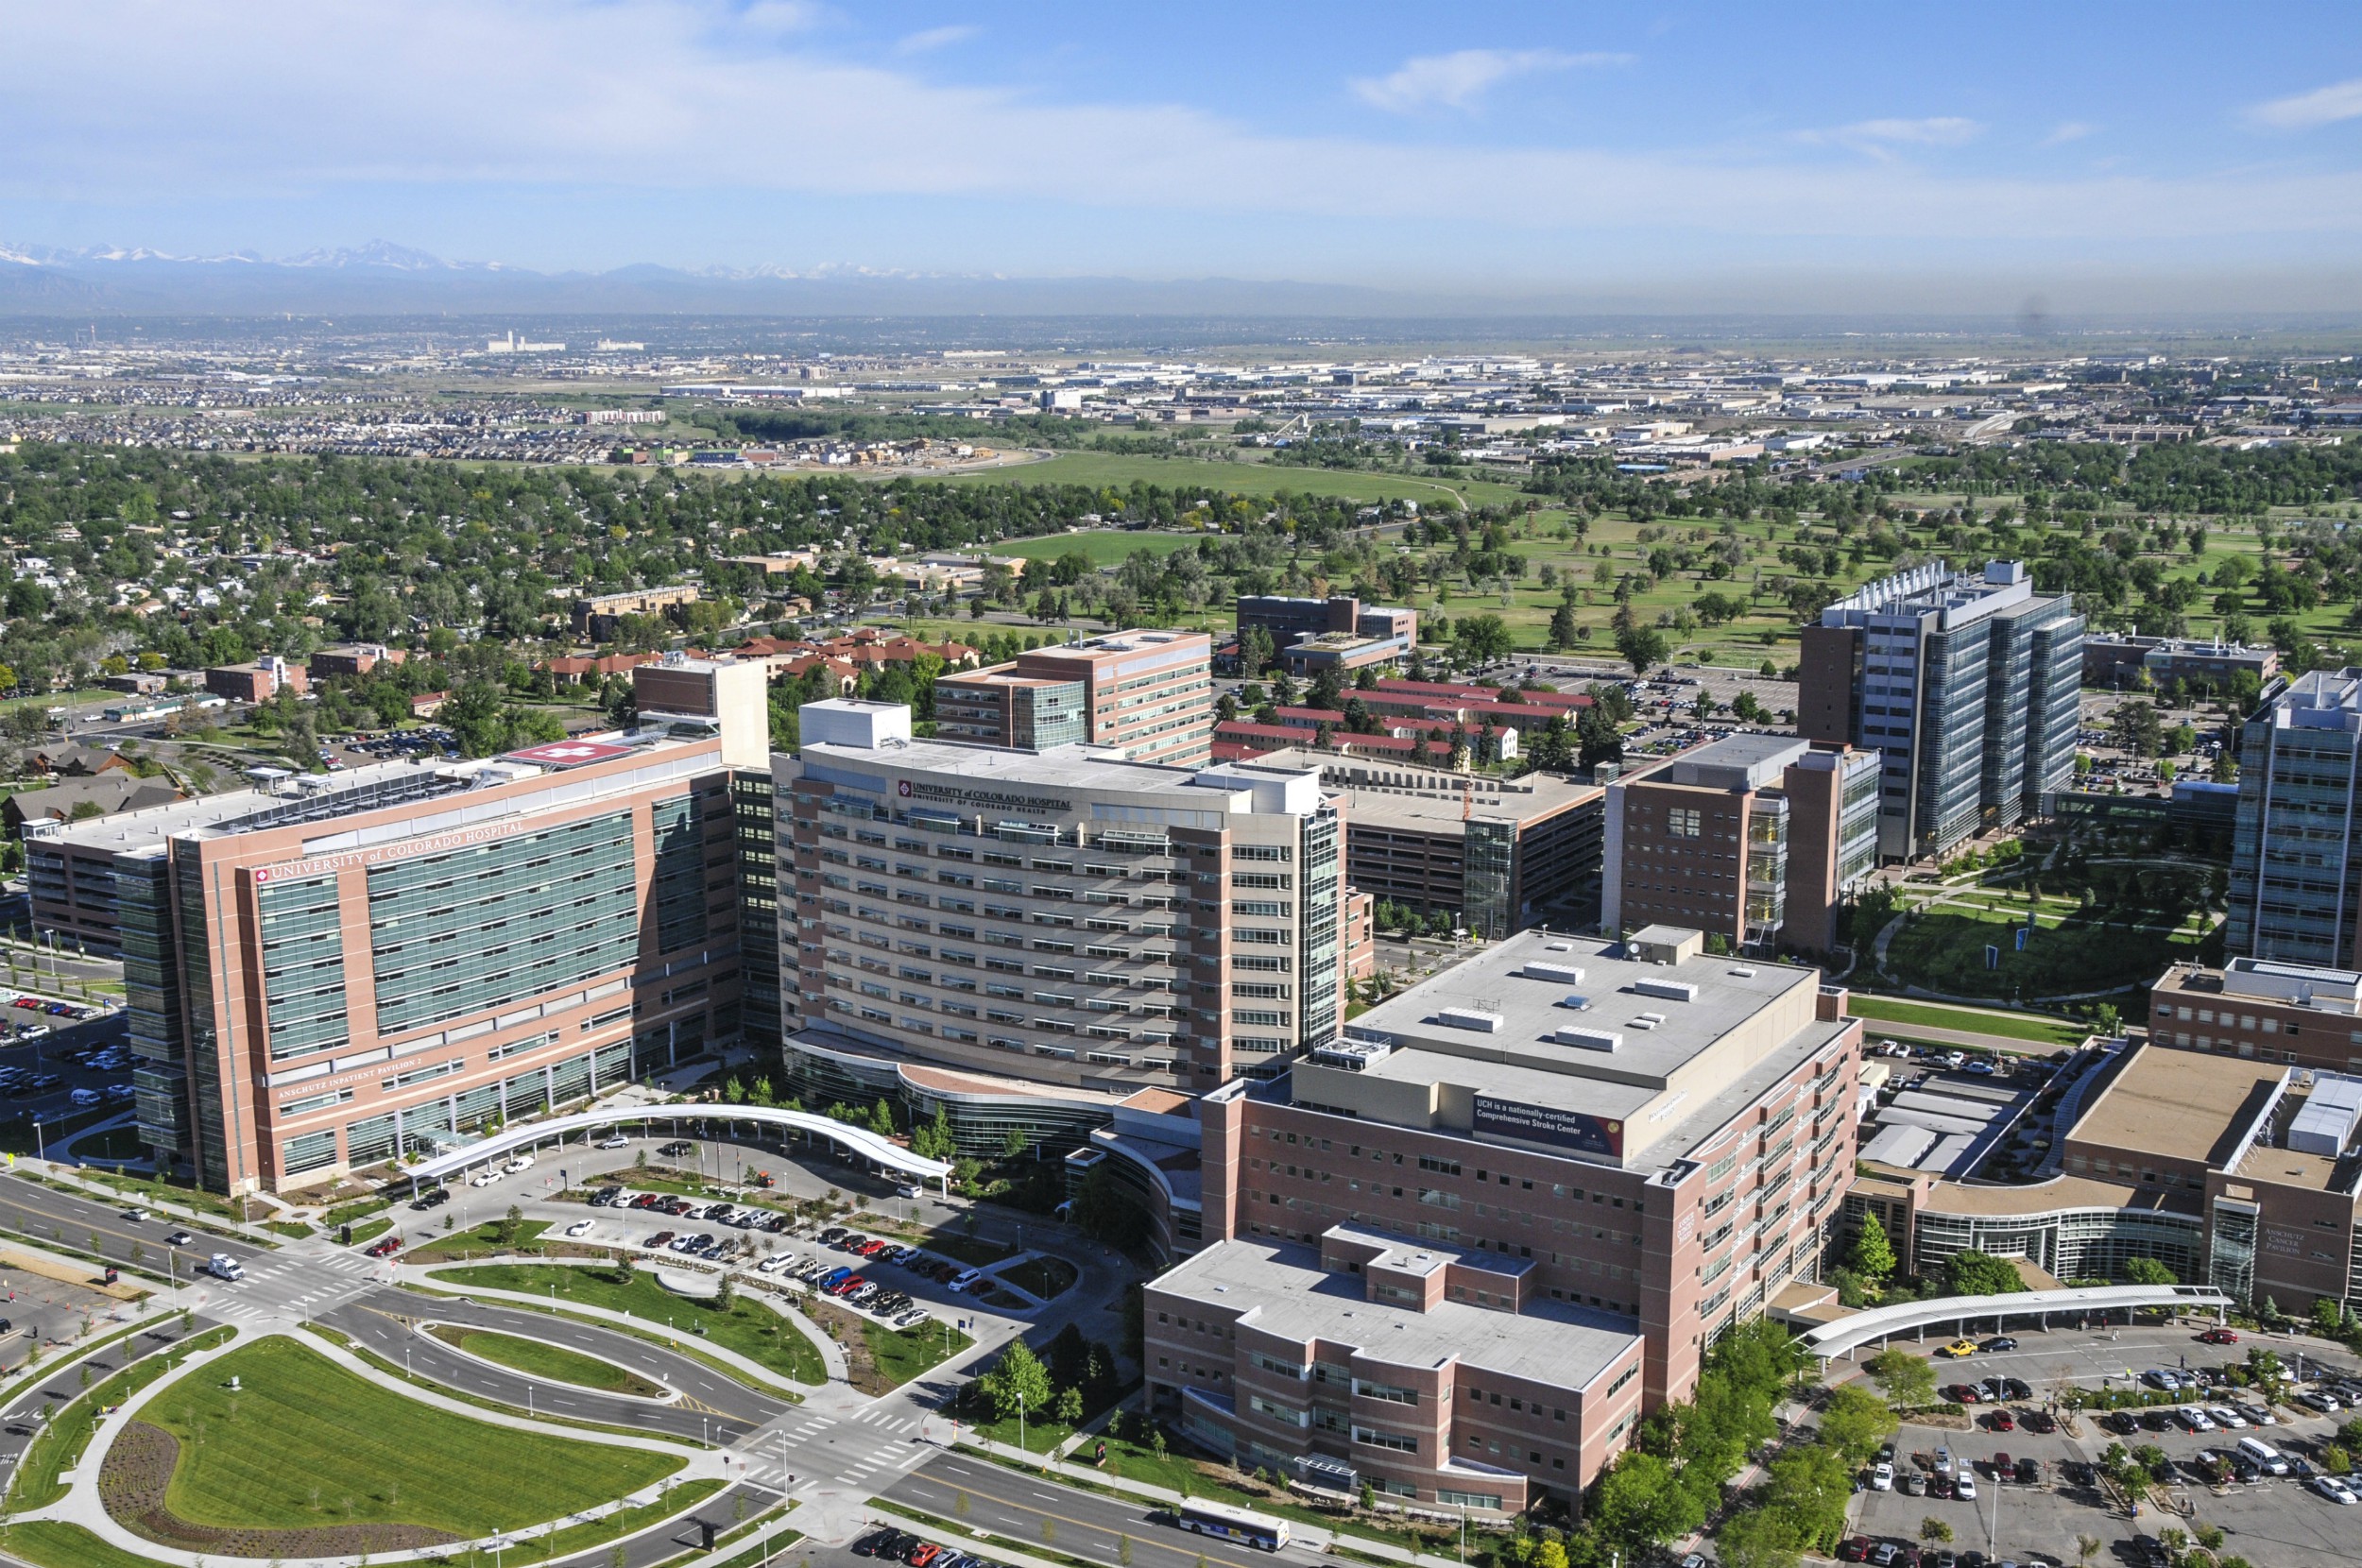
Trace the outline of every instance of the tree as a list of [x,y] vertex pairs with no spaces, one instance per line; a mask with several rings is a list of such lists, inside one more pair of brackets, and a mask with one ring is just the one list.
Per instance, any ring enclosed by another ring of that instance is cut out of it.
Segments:
[[1948,1543],[1956,1538],[1953,1527],[1943,1519],[1931,1516],[1924,1518],[1918,1533],[1921,1540],[1931,1546]]
[[1867,1461],[1898,1428],[1898,1419],[1886,1404],[1857,1384],[1846,1384],[1830,1392],[1819,1426],[1820,1441],[1844,1456],[1850,1465],[1857,1466]]
[[1664,1457],[1637,1450],[1627,1450],[1599,1482],[1588,1519],[1601,1541],[1622,1551],[1627,1560],[1634,1560],[1659,1542],[1686,1534],[1703,1523],[1705,1501],[1683,1485],[1679,1474]]
[[1514,641],[1501,617],[1494,614],[1478,614],[1462,618],[1454,629],[1454,650],[1471,664],[1489,664],[1506,657],[1513,651]]
[[2080,1568],[2085,1568],[2091,1559],[2100,1551],[2104,1543],[2100,1539],[2088,1533],[2080,1533],[2076,1540],[2077,1561]]
[[1750,1508],[1735,1512],[1724,1521],[1714,1536],[1718,1560],[1726,1568],[1796,1568],[1801,1560],[1801,1544],[1795,1536],[1791,1521],[1770,1508]]
[[2131,1284],[2149,1286],[2170,1286],[2178,1283],[2173,1270],[2155,1258],[2145,1256],[2132,1256],[2126,1261],[2123,1271],[2126,1281]]
[[2016,1270],[2006,1260],[1977,1251],[1966,1250],[1950,1255],[1944,1266],[1945,1293],[1953,1295],[1992,1295],[2022,1292],[2028,1287]]
[[1269,630],[1259,625],[1245,627],[1239,637],[1241,667],[1249,677],[1259,676],[1270,667],[1275,656],[1274,639]]
[[1041,1416],[1052,1398],[1052,1387],[1048,1370],[1022,1338],[1013,1340],[991,1371],[978,1379],[978,1386],[999,1419],[1012,1419],[1022,1409]]
[[1669,644],[1662,632],[1651,627],[1628,625],[1617,631],[1616,641],[1618,652],[1631,665],[1635,673],[1645,673],[1651,667],[1663,665],[1669,652]]
[[1572,605],[1562,603],[1552,613],[1549,628],[1549,646],[1555,651],[1565,651],[1572,647],[1578,639],[1578,627]]
[[1891,1406],[1899,1411],[1922,1407],[1933,1403],[1937,1385],[1936,1370],[1927,1359],[1899,1346],[1890,1346],[1870,1360],[1866,1367],[1872,1378],[1877,1382]]
[[1892,1274],[1897,1266],[1897,1260],[1882,1223],[1874,1213],[1864,1212],[1859,1229],[1848,1253],[1848,1266],[1872,1283],[1882,1283]]

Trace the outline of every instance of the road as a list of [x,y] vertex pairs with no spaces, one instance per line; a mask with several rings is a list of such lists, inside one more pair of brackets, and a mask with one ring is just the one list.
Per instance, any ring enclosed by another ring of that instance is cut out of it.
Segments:
[[[101,1257],[128,1265],[135,1247],[148,1268],[172,1253],[174,1276],[185,1282],[197,1258],[216,1250],[240,1259],[247,1273],[233,1284],[199,1276],[181,1297],[195,1314],[194,1333],[223,1322],[264,1333],[311,1320],[337,1329],[385,1360],[463,1393],[531,1412],[720,1442],[743,1461],[748,1480],[698,1510],[720,1525],[769,1505],[783,1488],[809,1504],[808,1523],[857,1520],[867,1497],[884,1493],[954,1516],[953,1491],[968,1492],[977,1525],[997,1519],[1013,1535],[1038,1542],[1043,1519],[1062,1533],[1058,1549],[1115,1562],[1117,1535],[1132,1535],[1141,1568],[1194,1568],[1205,1542],[1167,1542],[1143,1508],[1030,1478],[1001,1467],[944,1452],[952,1429],[934,1408],[955,1384],[1021,1327],[1038,1340],[1070,1319],[1097,1337],[1114,1338],[1112,1314],[1099,1321],[1125,1270],[1068,1246],[1085,1270],[1076,1287],[1032,1319],[978,1322],[984,1339],[955,1362],[874,1401],[837,1384],[811,1390],[801,1405],[743,1385],[665,1347],[589,1322],[504,1304],[427,1296],[393,1282],[388,1265],[322,1241],[297,1241],[276,1249],[201,1234],[178,1253],[163,1245],[170,1221],[128,1219],[118,1206],[9,1176],[0,1178],[0,1220],[41,1236],[52,1226],[77,1248],[96,1237]],[[469,1355],[424,1332],[429,1321],[484,1328],[564,1346],[621,1365],[672,1391],[659,1401],[547,1383]],[[0,1486],[4,1486],[43,1404],[61,1404],[80,1390],[77,1372],[30,1389],[0,1415],[12,1436],[0,1449]],[[674,1528],[626,1542],[625,1568],[642,1568],[693,1544],[693,1534]],[[178,1329],[163,1328],[96,1355],[94,1377],[177,1342]],[[762,1156],[786,1185],[824,1188],[837,1176]],[[517,1193],[534,1212],[581,1218],[582,1206]],[[608,1568],[611,1545],[572,1559],[583,1568]],[[988,1318],[963,1298],[944,1298],[936,1307]],[[1204,1553],[1207,1568],[1251,1568],[1226,1562],[1227,1547]],[[481,1201],[505,1205],[512,1198],[492,1189]]]
[[[1315,1564],[1321,1556],[1296,1543],[1274,1555],[1180,1531],[1166,1514],[1138,1499],[1079,1491],[965,1455],[944,1453],[881,1492],[883,1497],[933,1514],[976,1532],[1001,1537],[1016,1548],[1052,1551],[1131,1568],[1260,1568],[1274,1561]],[[977,1549],[989,1557],[993,1542],[982,1539]],[[1125,1538],[1131,1544],[1128,1559],[1121,1554]]]

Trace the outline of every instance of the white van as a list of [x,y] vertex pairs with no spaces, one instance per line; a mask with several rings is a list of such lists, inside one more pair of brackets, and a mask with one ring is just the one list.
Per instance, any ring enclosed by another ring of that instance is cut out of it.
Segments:
[[2267,1474],[2276,1476],[2286,1476],[2289,1473],[2289,1467],[2285,1457],[2270,1444],[2253,1437],[2240,1439],[2235,1449],[2261,1467]]
[[208,1272],[224,1281],[236,1281],[243,1277],[243,1267],[237,1260],[228,1254],[215,1253],[211,1255],[205,1269]]

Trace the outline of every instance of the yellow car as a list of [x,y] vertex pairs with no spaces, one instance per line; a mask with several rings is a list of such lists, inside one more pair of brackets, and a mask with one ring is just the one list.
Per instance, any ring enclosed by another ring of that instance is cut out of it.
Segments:
[[1963,1358],[1974,1355],[1978,1347],[1973,1340],[1960,1339],[1941,1348],[1937,1354],[1955,1358]]

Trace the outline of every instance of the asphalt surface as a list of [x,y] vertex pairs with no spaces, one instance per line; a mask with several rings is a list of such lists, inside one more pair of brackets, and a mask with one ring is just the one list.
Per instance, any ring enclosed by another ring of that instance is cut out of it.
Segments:
[[[393,1364],[457,1389],[538,1413],[734,1444],[791,1408],[788,1402],[759,1393],[693,1360],[623,1333],[529,1310],[385,1289],[330,1310],[319,1319]],[[526,1376],[460,1351],[422,1329],[430,1322],[486,1329],[578,1351],[620,1366],[675,1390],[681,1398],[672,1402],[608,1393]]]
[[1122,1563],[1123,1541],[1130,1540],[1129,1568],[1259,1568],[1274,1561],[1313,1564],[1322,1558],[1295,1543],[1275,1555],[1180,1530],[1167,1511],[1137,1498],[1107,1495],[1063,1487],[995,1463],[957,1454],[942,1454],[881,1493],[886,1499],[929,1512],[977,1536],[974,1551],[991,1558],[996,1536],[1017,1550],[1049,1550],[1112,1565]]

